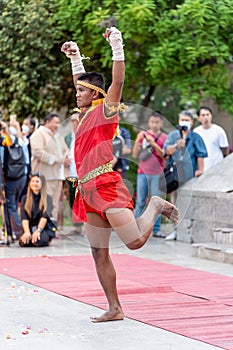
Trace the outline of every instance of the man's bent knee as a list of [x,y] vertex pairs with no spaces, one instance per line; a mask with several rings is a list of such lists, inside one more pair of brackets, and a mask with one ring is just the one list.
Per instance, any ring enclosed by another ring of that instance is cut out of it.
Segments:
[[140,248],[144,245],[146,241],[144,237],[142,236],[137,239],[133,241],[126,244],[127,247],[131,250],[136,250]]

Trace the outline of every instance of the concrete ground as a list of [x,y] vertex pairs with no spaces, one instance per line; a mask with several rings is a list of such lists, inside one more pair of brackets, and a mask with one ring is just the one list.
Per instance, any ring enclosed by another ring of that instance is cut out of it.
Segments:
[[[94,324],[89,321],[89,316],[101,314],[102,310],[48,291],[1,274],[0,278],[1,306],[0,349],[36,350],[53,348],[57,350],[113,350],[117,349],[126,350],[134,350],[138,348],[144,350],[212,350],[220,348],[188,338],[126,318],[124,321]],[[137,251],[130,251],[124,247],[113,232],[111,243],[111,253],[127,254],[200,270],[207,271],[229,276],[233,276],[233,269],[231,265],[200,259],[192,256],[192,250],[191,245],[174,241],[169,242],[162,239],[151,237],[145,246]],[[39,256],[44,254],[49,256],[90,254],[87,238],[76,235],[67,235],[68,227],[63,232],[59,234],[57,239],[54,239],[50,247],[40,248],[20,248],[16,242],[8,247],[0,246],[0,258],[8,258],[28,256]]]

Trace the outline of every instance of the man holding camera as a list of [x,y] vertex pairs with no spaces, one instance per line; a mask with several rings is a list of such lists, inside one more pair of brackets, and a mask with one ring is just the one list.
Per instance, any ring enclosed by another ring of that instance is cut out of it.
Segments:
[[[153,111],[149,117],[148,122],[149,129],[144,132],[143,130],[138,133],[134,145],[131,157],[139,159],[137,179],[137,195],[135,207],[135,217],[138,218],[146,208],[148,195],[161,197],[162,193],[159,189],[159,178],[164,168],[163,148],[167,135],[161,131],[163,124],[163,116],[159,112]],[[164,233],[160,231],[161,221],[161,216],[159,215],[155,220],[152,237],[163,238],[167,237]],[[145,151],[149,147],[151,147],[151,151],[149,152],[149,156],[140,156],[142,155],[141,151]]]
[[[167,161],[170,162],[177,162],[182,159],[183,171],[183,177],[182,181],[183,183],[189,180],[194,177],[198,177],[203,174],[204,166],[204,158],[208,156],[207,150],[204,142],[201,136],[191,130],[194,123],[194,119],[192,113],[186,110],[179,113],[179,117],[177,129],[169,133],[166,141],[164,145],[164,152],[167,157],[169,157]],[[176,201],[177,195],[177,191],[175,191],[170,194],[170,201],[174,204]],[[176,239],[176,231],[174,231],[164,239],[168,240],[172,240]]]

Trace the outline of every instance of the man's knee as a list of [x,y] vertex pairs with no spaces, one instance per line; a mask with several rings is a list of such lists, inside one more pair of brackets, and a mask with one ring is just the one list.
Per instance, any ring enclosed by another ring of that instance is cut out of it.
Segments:
[[145,243],[145,238],[142,236],[137,239],[133,241],[126,244],[127,247],[131,250],[136,250],[142,247]]
[[107,259],[109,255],[108,253],[108,249],[95,247],[91,247],[92,255],[96,264],[101,264]]

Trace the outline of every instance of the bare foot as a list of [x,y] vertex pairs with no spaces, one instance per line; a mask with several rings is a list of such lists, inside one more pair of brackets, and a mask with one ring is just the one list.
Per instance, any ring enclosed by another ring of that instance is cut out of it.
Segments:
[[108,311],[103,314],[102,315],[98,317],[96,316],[90,317],[91,321],[94,323],[102,322],[113,321],[122,320],[124,319],[124,315],[122,311],[123,310],[118,310],[120,311],[113,311],[115,312]]
[[179,211],[176,207],[176,206],[167,201],[162,199],[162,198],[155,196],[152,197],[152,198],[156,207],[157,211],[171,220],[176,224],[180,223],[179,222],[180,217],[179,216]]

